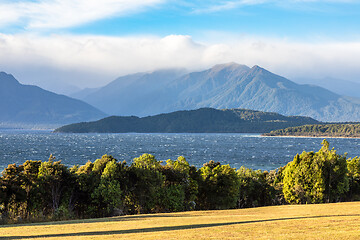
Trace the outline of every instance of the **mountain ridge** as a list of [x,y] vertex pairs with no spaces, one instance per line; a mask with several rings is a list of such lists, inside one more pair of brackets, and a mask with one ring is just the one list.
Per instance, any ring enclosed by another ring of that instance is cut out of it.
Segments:
[[99,119],[106,116],[106,114],[82,101],[48,91],[36,86],[30,85],[22,85],[13,75],[2,72],[0,74],[0,121],[2,124],[18,126],[22,124],[38,124],[43,125],[62,124],[80,121]]
[[[113,95],[108,91],[106,97],[98,91],[88,96],[86,101],[112,115],[130,115],[145,116],[182,110],[188,110],[208,107],[220,109],[225,108],[241,108],[280,113],[288,116],[293,115],[310,116],[322,121],[334,122],[355,121],[360,121],[360,105],[358,100],[341,96],[324,88],[305,84],[301,85],[273,73],[257,65],[251,68],[236,63],[219,64],[206,70],[178,75],[170,73],[166,78],[160,78],[162,84],[148,87],[135,83],[131,83],[133,87],[124,86],[120,89],[112,88]],[[151,79],[150,84],[160,79],[149,73],[146,78]],[[141,75],[137,81],[146,83],[147,79]],[[121,78],[131,82],[130,75]],[[119,99],[118,95],[125,92],[126,96]]]
[[309,117],[293,116],[289,117],[274,113],[256,111],[245,109],[225,109],[201,108],[196,110],[186,110],[160,114],[146,117],[127,116],[123,117],[119,116],[112,116],[93,122],[84,122],[63,126],[55,130],[55,132],[66,132],[85,133],[89,132],[110,133],[125,133],[129,132],[146,133],[154,133],[158,132],[165,133],[262,133],[287,127],[294,126],[298,126],[306,124],[318,124],[319,122]]
[[[146,94],[151,93],[166,83],[182,74],[185,71],[182,69],[168,69],[164,70],[160,70],[152,72],[135,73],[118,78],[96,91],[91,93],[81,100],[86,102],[109,114],[110,115],[121,112],[121,115],[132,115],[137,112],[132,112],[132,108],[137,104],[141,105],[143,103],[138,98],[139,95],[145,96]],[[130,102],[133,106],[128,106]],[[140,106],[135,107],[139,108]]]

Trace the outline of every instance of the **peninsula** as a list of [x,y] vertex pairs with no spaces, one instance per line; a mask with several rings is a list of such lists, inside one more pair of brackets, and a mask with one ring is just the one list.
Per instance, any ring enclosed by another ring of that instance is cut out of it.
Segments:
[[291,116],[284,116],[278,113],[266,112],[243,109],[224,109],[222,110],[210,108],[202,108],[195,110],[190,110],[180,111],[152,116],[144,117],[128,116],[126,117],[114,116],[91,122],[84,122],[67,125],[56,129],[55,132],[80,133],[87,133],[91,132],[102,133],[125,133],[129,132],[144,133],[263,133],[284,128],[309,124],[319,124],[320,122],[309,117]]
[[290,127],[283,129],[274,130],[268,133],[263,134],[263,136],[285,136],[306,137],[339,137],[346,138],[344,137],[353,138],[360,138],[360,123],[335,123],[333,124],[318,124]]

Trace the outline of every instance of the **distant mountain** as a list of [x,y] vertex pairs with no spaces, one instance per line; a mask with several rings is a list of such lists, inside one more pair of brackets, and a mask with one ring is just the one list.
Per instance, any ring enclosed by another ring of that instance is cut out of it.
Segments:
[[87,91],[89,93],[80,99],[96,107],[109,114],[120,115],[131,115],[138,114],[144,103],[148,102],[157,97],[153,95],[154,92],[184,74],[185,70],[181,69],[168,69],[164,70],[160,70],[148,73],[138,73],[121,77],[113,81],[107,85],[93,92]]
[[340,95],[342,95],[352,97],[360,98],[360,83],[345,80],[326,77],[328,78],[316,79],[297,79],[296,82],[303,84],[309,84],[321,86]]
[[61,124],[94,120],[107,116],[104,113],[84,102],[47,91],[36,86],[20,84],[12,75],[0,72],[0,122],[8,126],[12,124],[15,126],[21,126],[21,124],[39,124],[44,125],[49,124]]
[[243,109],[230,109],[220,110],[209,108],[202,108],[202,109],[186,111],[180,111],[141,118],[133,116],[129,117],[119,117],[115,116],[109,117],[93,122],[84,122],[61,127],[55,130],[55,132],[65,132],[84,133],[88,132],[121,133],[131,132],[146,133],[162,132],[169,133],[214,133],[218,132],[225,133],[263,133],[278,129],[294,126],[298,126],[306,124],[317,124],[320,122],[308,117],[288,117],[275,113],[262,112]]
[[85,88],[81,90],[80,90],[68,95],[69,97],[81,100],[82,99],[86,98],[87,97],[91,94],[94,93],[100,89],[101,88]]
[[81,88],[78,87],[73,85],[59,82],[50,82],[49,80],[49,83],[39,82],[39,84],[35,83],[31,85],[35,85],[43,89],[60,95],[64,95],[69,96],[74,93],[77,92],[81,91]]
[[322,121],[360,121],[360,105],[357,100],[341,96],[324,88],[310,85],[299,85],[285,78],[272,73],[258,66],[251,67],[234,63],[217,65],[210,69],[204,71],[185,74],[176,78],[172,72],[162,75],[156,72],[148,74],[136,74],[120,78],[90,95],[83,100],[110,114],[117,115],[131,115],[144,116],[181,110],[187,110],[205,107],[221,108],[244,108],[265,111],[276,112],[286,115],[294,115],[309,116]]

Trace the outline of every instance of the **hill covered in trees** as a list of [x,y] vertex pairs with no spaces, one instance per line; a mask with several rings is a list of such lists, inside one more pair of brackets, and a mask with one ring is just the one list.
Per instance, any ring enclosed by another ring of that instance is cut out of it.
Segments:
[[144,133],[156,132],[171,133],[262,133],[274,130],[294,126],[298,126],[308,124],[315,124],[320,123],[312,118],[295,116],[288,117],[275,113],[257,111],[242,109],[228,109],[220,110],[209,108],[202,108],[197,110],[181,111],[140,118],[133,116],[125,117],[115,116],[109,117],[93,122],[85,122],[67,125],[56,129],[55,132],[63,132],[84,133],[88,132],[117,133],[133,132]]
[[275,130],[268,133],[262,134],[268,136],[293,136],[316,137],[347,137],[360,138],[360,123],[349,123],[347,124],[321,124],[307,125]]

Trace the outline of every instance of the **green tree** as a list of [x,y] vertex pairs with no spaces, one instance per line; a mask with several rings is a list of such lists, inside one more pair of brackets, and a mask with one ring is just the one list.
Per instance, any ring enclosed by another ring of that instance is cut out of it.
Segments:
[[56,159],[51,155],[48,161],[42,162],[40,166],[38,175],[40,184],[40,190],[42,194],[43,205],[45,209],[50,209],[51,213],[57,215],[63,195],[69,185],[69,181],[67,181],[70,177],[70,173],[68,168],[59,161],[53,161]]
[[347,160],[347,164],[349,180],[349,191],[348,196],[349,200],[360,200],[360,159],[359,157],[355,157]]
[[196,198],[197,190],[197,184],[195,180],[191,178],[190,173],[193,167],[189,165],[189,164],[183,156],[179,156],[175,161],[170,159],[166,161],[166,165],[161,168],[161,172],[165,177],[166,180],[161,192],[160,203],[160,208],[164,211],[181,211],[185,209],[192,209],[191,206],[193,206]]
[[26,192],[22,186],[24,181],[22,174],[23,169],[22,165],[18,166],[15,164],[10,164],[2,173],[1,183],[0,200],[0,207],[2,214],[3,219],[8,220],[13,220],[16,216],[23,215],[22,209],[21,208],[26,200]]
[[284,171],[283,186],[283,190],[284,196],[286,201],[290,203],[319,203],[323,202],[324,198],[324,193],[325,189],[322,164],[318,158],[316,157],[314,152],[304,152],[300,155],[295,155],[293,162],[288,163]]
[[141,213],[156,212],[159,202],[161,202],[160,198],[162,189],[165,183],[165,176],[161,172],[161,162],[156,160],[154,156],[150,154],[144,154],[139,157],[134,159],[133,162],[128,170],[129,184],[126,198],[126,202],[130,208],[130,212]]
[[39,189],[39,181],[38,177],[39,169],[41,165],[41,161],[37,161],[27,160],[23,165],[23,179],[24,179],[22,187],[23,187],[26,193],[26,195],[25,218],[38,217],[39,211],[40,213],[39,209],[41,209],[41,195]]
[[122,193],[119,180],[118,182],[118,176],[120,169],[118,165],[115,160],[107,162],[106,166],[101,176],[100,182],[99,184],[92,194],[92,197],[97,204],[102,207],[102,212],[106,215],[113,215],[114,209],[118,209],[122,208]]
[[239,208],[252,207],[264,206],[273,204],[273,200],[275,197],[275,189],[268,183],[267,178],[268,172],[264,172],[260,170],[255,171],[251,169],[246,168],[242,166],[237,172],[239,179],[240,184],[239,185],[239,193],[238,206]]
[[322,143],[322,148],[317,152],[304,152],[300,155],[296,155],[293,161],[287,164],[283,174],[283,191],[286,201],[290,203],[311,203],[334,202],[339,201],[345,194],[348,190],[348,180],[347,173],[346,156],[338,155],[334,149],[330,150],[328,141],[324,140]]
[[218,162],[211,161],[207,163],[201,168],[199,170],[201,176],[201,180],[199,184],[198,204],[201,209],[222,209],[235,208],[236,204],[239,194],[239,179],[234,168],[232,168],[228,165],[222,165]]
[[153,155],[149,154],[144,154],[137,158],[134,158],[133,161],[132,166],[137,168],[144,169],[160,170],[162,166],[161,165],[162,162],[161,161],[157,161],[155,157]]
[[271,202],[272,200],[272,204],[270,205],[278,205],[285,204],[286,202],[284,198],[283,189],[283,185],[284,171],[286,166],[282,166],[284,167],[279,167],[278,169],[272,170],[267,174],[267,181],[270,186],[271,186],[271,190],[274,190],[273,196]]
[[318,154],[324,165],[323,166],[324,168],[323,175],[325,186],[325,202],[337,202],[341,200],[349,189],[349,181],[347,173],[348,173],[347,165],[346,154],[342,155],[337,154],[335,149],[329,149],[329,143],[325,140],[323,140],[322,145],[323,145]]
[[96,213],[98,213],[96,204],[92,200],[91,196],[99,183],[98,174],[92,171],[94,164],[89,161],[84,165],[80,166],[75,172],[76,180],[76,186],[77,188],[75,192],[76,204],[76,209],[78,216],[82,218],[89,217],[101,217]]
[[105,154],[99,159],[95,160],[94,164],[93,165],[92,171],[100,176],[101,176],[102,173],[107,165],[108,162],[112,161],[116,161],[116,159],[115,159],[110,155]]
[[76,197],[77,201],[76,207],[79,215],[83,217],[101,217],[112,214],[113,211],[117,204],[116,201],[121,201],[121,197],[119,200],[110,199],[121,196],[120,181],[118,178],[118,170],[124,167],[125,163],[118,164],[116,159],[109,155],[104,155],[99,159],[98,159],[93,163],[89,161],[84,165],[78,168],[76,172],[76,178],[78,189],[76,192]]

